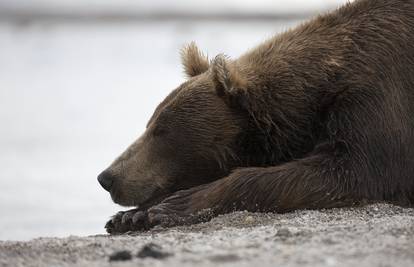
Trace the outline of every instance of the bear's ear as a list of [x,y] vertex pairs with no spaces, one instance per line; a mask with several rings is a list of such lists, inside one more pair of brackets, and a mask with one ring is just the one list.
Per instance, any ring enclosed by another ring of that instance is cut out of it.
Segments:
[[213,79],[216,89],[218,95],[225,98],[230,104],[234,105],[238,105],[246,109],[246,98],[247,80],[239,70],[233,65],[228,63],[228,59],[225,55],[221,54],[216,56],[212,62],[212,71]]
[[196,45],[195,42],[191,42],[191,43],[185,46],[181,51],[182,64],[183,64],[185,74],[189,77],[193,77],[201,74],[205,72],[209,69],[209,62],[207,56],[206,56],[201,52],[200,51]]

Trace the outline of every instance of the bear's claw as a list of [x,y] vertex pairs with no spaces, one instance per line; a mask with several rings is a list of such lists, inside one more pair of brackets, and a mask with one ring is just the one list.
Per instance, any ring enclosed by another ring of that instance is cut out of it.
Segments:
[[148,230],[156,226],[169,227],[193,224],[209,220],[214,216],[214,208],[209,206],[207,201],[201,202],[204,204],[200,206],[200,201],[195,201],[199,205],[194,205],[193,197],[194,198],[200,199],[200,196],[205,197],[208,192],[208,186],[200,186],[186,190],[178,191],[160,203],[146,210],[139,209],[135,209],[127,211],[119,212],[108,222],[105,227],[108,233],[113,234],[120,234],[133,231],[139,231]]
[[120,234],[132,231],[141,231],[147,229],[147,224],[148,225],[146,217],[146,212],[138,209],[133,209],[128,211],[123,212],[119,212],[115,215],[106,223],[105,228],[108,233],[113,234]]

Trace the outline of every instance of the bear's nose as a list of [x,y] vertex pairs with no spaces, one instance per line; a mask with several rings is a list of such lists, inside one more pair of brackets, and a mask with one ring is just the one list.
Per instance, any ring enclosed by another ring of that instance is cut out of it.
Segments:
[[105,170],[98,176],[98,181],[103,188],[107,191],[109,192],[111,189],[114,183],[115,179],[115,175],[109,171]]

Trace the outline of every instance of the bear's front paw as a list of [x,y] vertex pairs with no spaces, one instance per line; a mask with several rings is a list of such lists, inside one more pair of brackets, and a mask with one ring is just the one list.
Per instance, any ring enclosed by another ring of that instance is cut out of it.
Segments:
[[120,234],[132,231],[140,231],[148,229],[147,212],[144,210],[137,209],[133,209],[128,211],[122,211],[113,216],[111,220],[106,223],[105,227],[107,232],[111,234]]
[[214,207],[209,204],[208,194],[205,186],[201,186],[177,192],[159,204],[149,209],[147,215],[148,225],[151,227],[157,226],[170,227],[181,225],[188,225],[208,221],[214,216]]

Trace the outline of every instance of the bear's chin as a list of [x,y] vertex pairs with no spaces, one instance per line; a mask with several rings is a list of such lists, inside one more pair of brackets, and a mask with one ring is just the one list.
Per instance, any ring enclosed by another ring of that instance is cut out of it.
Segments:
[[132,197],[124,197],[121,192],[121,194],[115,192],[111,193],[111,197],[114,203],[115,203],[122,206],[129,207],[148,208],[154,205],[158,204],[163,200],[174,193],[174,192],[161,189],[162,188],[157,188],[150,194],[149,194],[145,197]]

